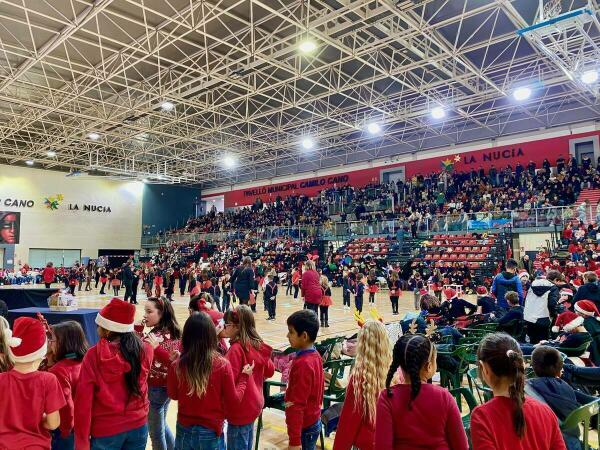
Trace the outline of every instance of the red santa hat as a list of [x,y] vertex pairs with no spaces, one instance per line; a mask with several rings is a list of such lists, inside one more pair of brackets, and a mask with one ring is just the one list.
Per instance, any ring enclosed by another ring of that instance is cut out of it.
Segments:
[[219,322],[224,316],[224,314],[218,311],[211,309],[210,303],[209,303],[203,298],[198,300],[198,310],[207,314],[212,320],[214,325],[217,326]]
[[600,321],[600,313],[594,302],[590,300],[581,300],[576,302],[574,306],[575,311],[576,311],[582,315],[588,317],[594,317]]
[[134,328],[135,306],[118,298],[112,298],[108,304],[100,310],[95,319],[96,324],[108,331],[119,333],[133,332]]
[[529,279],[530,277],[529,273],[525,270],[521,270],[519,273],[519,278],[525,278]]
[[561,297],[564,296],[570,297],[571,300],[573,297],[573,292],[572,290],[567,288],[564,288],[560,290],[560,295]]
[[552,332],[557,333],[561,330],[569,332],[577,327],[582,325],[584,321],[583,317],[579,316],[573,312],[569,311],[565,311],[557,316],[555,324],[552,328]]
[[5,339],[8,345],[9,352],[15,362],[20,363],[26,363],[35,361],[44,358],[47,352],[47,340],[46,331],[43,325],[39,320],[28,317],[20,317],[15,320],[12,333],[10,329],[5,330]]
[[478,286],[476,289],[477,294],[483,296],[488,294],[488,291],[486,287],[481,285],[482,286]]
[[446,289],[443,290],[443,291],[445,298],[449,300],[457,297],[457,293],[454,289],[448,288]]

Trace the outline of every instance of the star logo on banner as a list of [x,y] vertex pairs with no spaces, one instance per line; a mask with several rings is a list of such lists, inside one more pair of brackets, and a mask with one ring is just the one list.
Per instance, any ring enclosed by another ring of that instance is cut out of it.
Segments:
[[63,194],[56,194],[55,196],[51,196],[45,199],[44,203],[48,209],[53,210],[57,210],[59,205],[61,201],[62,202],[64,198]]
[[446,172],[452,172],[454,169],[454,161],[448,158],[449,159],[442,160],[441,163],[442,170]]
[[461,157],[459,155],[455,155],[454,160],[457,163],[461,161]]

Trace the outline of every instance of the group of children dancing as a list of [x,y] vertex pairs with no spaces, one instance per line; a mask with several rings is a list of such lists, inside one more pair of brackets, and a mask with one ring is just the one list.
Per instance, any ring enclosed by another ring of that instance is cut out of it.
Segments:
[[[0,382],[3,392],[0,408],[0,449],[144,450],[149,434],[153,449],[252,449],[254,425],[264,406],[263,382],[275,374],[269,346],[259,337],[251,310],[243,304],[223,314],[211,309],[205,298],[190,301],[190,315],[181,331],[169,301],[164,298],[151,298],[146,301],[143,322],[134,323],[135,306],[115,298],[96,315],[100,341],[89,349],[81,325],[71,321],[52,326],[49,334],[38,319],[24,317],[16,319],[12,331],[4,319],[0,319]],[[359,332],[356,356],[334,442],[334,450],[432,448],[465,450],[469,448],[457,403],[447,389],[429,383],[436,371],[436,347],[426,335],[405,334],[392,347],[383,323],[368,320]],[[533,354],[533,366],[541,378],[529,387],[538,400],[526,395],[524,358],[518,343],[509,335],[498,333],[485,336],[478,349],[479,372],[484,382],[492,389],[495,398],[473,410],[470,430],[473,449],[566,449],[552,405],[544,401],[545,385],[559,387],[576,401],[580,401],[558,379],[560,359],[555,349],[540,346]],[[285,393],[285,415],[290,449],[315,449],[321,429],[321,409],[325,382],[322,359],[314,345],[319,329],[319,319],[312,310],[301,310],[287,318],[289,344],[296,350]],[[176,431],[169,429],[166,419],[170,399],[178,400]],[[223,338],[229,338],[229,349],[219,344]],[[39,369],[46,358],[48,370]]]

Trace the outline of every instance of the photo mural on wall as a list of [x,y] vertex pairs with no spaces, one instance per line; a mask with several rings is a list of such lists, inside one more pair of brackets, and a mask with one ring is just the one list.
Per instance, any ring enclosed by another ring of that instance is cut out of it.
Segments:
[[21,216],[20,212],[4,211],[0,211],[0,244],[19,244],[20,220]]

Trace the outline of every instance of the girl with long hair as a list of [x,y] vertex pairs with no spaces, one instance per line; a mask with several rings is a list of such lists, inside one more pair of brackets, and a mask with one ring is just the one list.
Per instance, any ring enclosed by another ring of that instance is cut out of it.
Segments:
[[59,410],[60,416],[60,428],[52,432],[52,450],[74,450],[74,436],[73,432],[74,424],[74,397],[76,393],[80,375],[82,361],[87,351],[88,347],[84,332],[80,324],[75,321],[67,321],[51,326],[52,338],[49,343],[50,358],[55,363],[47,370],[56,376],[65,398],[66,405]]
[[329,307],[333,304],[331,290],[328,277],[322,274],[320,280],[321,284],[322,296],[320,306],[319,304],[320,319],[320,323],[321,327],[329,327],[328,320],[328,313]]
[[[253,433],[254,423],[264,407],[263,382],[274,375],[274,365],[271,359],[272,348],[265,343],[257,332],[253,313],[248,306],[241,305],[226,312],[224,318],[225,325],[224,336],[230,338],[231,346],[225,356],[231,365],[236,386],[241,389],[241,383],[247,383],[245,391],[241,400],[245,408],[234,409],[228,416],[227,448],[234,450],[251,450],[253,446]],[[244,367],[249,365],[253,367],[252,374],[247,380],[244,376]]]
[[[385,387],[378,398],[376,412],[375,449],[434,448],[440,450],[468,450],[468,444],[457,403],[447,389],[428,383],[436,372],[436,346],[425,336],[408,334],[401,337],[394,346],[392,362],[386,378]],[[392,380],[399,367],[402,371],[403,383],[391,387]]]
[[10,331],[10,327],[8,321],[4,317],[0,316],[0,373],[6,372],[13,368],[13,363],[8,344],[7,339],[8,334]]
[[345,400],[339,421],[334,443],[334,450],[349,450],[353,447],[363,450],[373,450],[374,448],[377,398],[385,386],[386,374],[391,361],[391,348],[388,336],[383,324],[378,321],[368,320],[363,326],[358,335],[357,351],[355,364],[350,376]]
[[[148,379],[148,394],[149,400],[148,427],[153,450],[173,450],[175,443],[174,437],[166,421],[167,413],[170,400],[167,394],[167,376],[171,355],[180,350],[181,330],[177,321],[171,302],[166,297],[149,297],[146,302],[144,308],[144,317],[141,323],[135,326],[136,333],[154,347],[154,361]],[[144,333],[144,327],[151,329],[148,333]]]
[[151,345],[142,341],[134,332],[135,306],[114,297],[97,315],[96,320],[100,341],[87,352],[83,360],[75,401],[75,447],[79,450],[101,450],[105,449],[118,450],[145,448],[148,432],[148,376],[153,358],[153,349]]
[[217,352],[217,335],[213,322],[206,313],[200,312],[189,317],[184,326],[182,338],[182,351],[178,360],[169,367],[167,382],[168,395],[172,399],[178,401],[177,425],[175,446],[176,450],[211,449],[224,448],[223,429],[224,420],[235,410],[240,408],[240,401],[244,394],[249,377],[252,373],[252,366],[245,365],[236,386],[231,364]]
[[402,293],[401,286],[398,275],[396,271],[392,270],[388,282],[390,300],[392,307],[392,311],[393,315],[399,315],[398,308],[399,298]]
[[478,347],[479,372],[484,382],[492,389],[494,396],[492,400],[475,408],[472,414],[471,427],[471,434],[473,449],[551,450],[561,450],[566,448],[555,414],[548,406],[529,397],[525,397],[525,369],[522,351],[514,338],[504,333],[487,334]]

